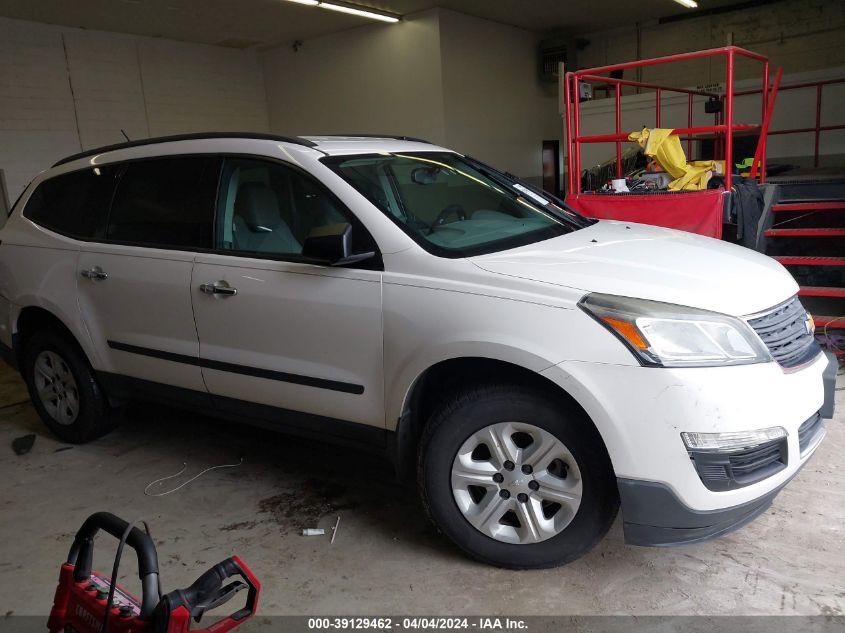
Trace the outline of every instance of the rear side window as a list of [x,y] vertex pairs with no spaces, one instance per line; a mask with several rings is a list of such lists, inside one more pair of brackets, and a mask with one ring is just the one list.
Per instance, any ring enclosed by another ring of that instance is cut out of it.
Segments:
[[58,176],[42,182],[35,190],[28,201],[23,212],[24,217],[52,231],[78,239],[98,239],[103,237],[106,217],[114,186],[116,171],[115,167],[105,166],[87,169]]
[[128,163],[120,179],[110,211],[106,236],[107,240],[154,247],[187,248],[212,248],[215,187],[221,160],[214,157],[191,157],[159,159]]

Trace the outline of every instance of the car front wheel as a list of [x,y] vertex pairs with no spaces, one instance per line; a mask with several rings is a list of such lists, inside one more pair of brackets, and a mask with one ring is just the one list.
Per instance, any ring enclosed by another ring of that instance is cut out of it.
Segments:
[[428,513],[438,528],[468,554],[486,563],[509,568],[543,568],[567,563],[585,554],[605,535],[616,515],[619,505],[615,477],[598,434],[580,410],[540,391],[516,386],[481,386],[450,398],[431,418],[422,438],[419,469],[422,498]]

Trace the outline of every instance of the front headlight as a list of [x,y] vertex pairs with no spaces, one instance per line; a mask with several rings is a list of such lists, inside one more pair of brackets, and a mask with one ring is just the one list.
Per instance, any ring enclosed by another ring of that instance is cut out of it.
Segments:
[[653,301],[599,294],[589,294],[579,302],[579,306],[620,339],[644,365],[665,367],[714,366],[757,363],[772,360],[768,350],[753,330],[743,321],[737,318],[687,307]]

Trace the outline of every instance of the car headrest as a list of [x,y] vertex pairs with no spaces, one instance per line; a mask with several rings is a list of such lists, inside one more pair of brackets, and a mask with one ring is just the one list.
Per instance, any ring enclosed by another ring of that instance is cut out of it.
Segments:
[[238,190],[233,211],[243,219],[249,229],[254,232],[271,232],[277,228],[281,222],[278,199],[274,191],[264,183],[258,182],[248,182],[241,185]]

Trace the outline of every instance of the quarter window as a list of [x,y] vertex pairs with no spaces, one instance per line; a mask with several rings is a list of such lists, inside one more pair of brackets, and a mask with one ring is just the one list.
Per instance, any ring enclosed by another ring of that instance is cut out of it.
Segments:
[[120,179],[109,216],[107,240],[155,247],[186,248],[210,248],[212,244],[214,203],[213,194],[220,161],[216,158],[193,157],[160,159],[129,163]]
[[98,239],[103,237],[106,216],[115,181],[116,168],[108,166],[102,166],[78,171],[54,177],[41,183],[30,196],[23,213],[24,217],[52,231],[71,237],[81,239]]

